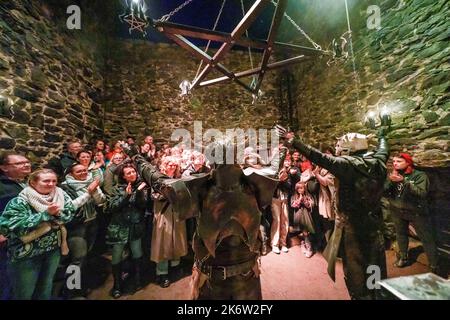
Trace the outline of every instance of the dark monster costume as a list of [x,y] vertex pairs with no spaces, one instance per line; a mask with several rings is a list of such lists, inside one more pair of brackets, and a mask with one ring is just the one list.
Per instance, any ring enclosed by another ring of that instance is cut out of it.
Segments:
[[367,281],[371,273],[366,272],[369,265],[379,266],[381,279],[387,278],[386,263],[382,230],[383,218],[381,212],[381,198],[383,190],[383,185],[386,178],[386,163],[389,154],[388,145],[382,132],[379,138],[379,146],[376,152],[368,153],[364,151],[352,153],[348,156],[341,156],[337,157],[323,153],[306,144],[300,139],[295,139],[291,142],[292,146],[301,152],[309,160],[317,165],[330,171],[338,180],[337,206],[338,214],[333,234],[324,252],[324,256],[328,262],[328,272],[331,278],[335,280],[335,264],[338,253],[342,257],[346,284],[350,295],[352,299],[368,299],[375,298],[375,291],[368,288]]
[[197,226],[193,241],[193,248],[195,256],[191,285],[192,299],[261,299],[261,289],[258,266],[262,243],[260,234],[261,210],[271,203],[273,193],[279,181],[270,177],[277,172],[272,170],[259,170],[250,168],[243,171],[239,165],[217,165],[211,173],[194,175],[179,179],[169,179],[161,173],[141,156],[135,155],[134,161],[142,178],[155,189],[163,194],[171,203],[180,220],[184,220],[193,217],[197,217]]

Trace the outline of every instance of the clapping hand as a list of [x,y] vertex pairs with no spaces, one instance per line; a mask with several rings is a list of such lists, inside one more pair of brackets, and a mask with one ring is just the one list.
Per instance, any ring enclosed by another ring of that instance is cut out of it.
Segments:
[[51,216],[58,216],[60,213],[60,208],[56,203],[52,203],[52,204],[48,206],[47,211]]
[[404,179],[404,177],[395,170],[389,175],[389,179],[394,182],[402,182]]
[[130,146],[129,145],[129,144],[122,140],[119,140],[118,143],[119,143],[121,148],[125,150],[131,150]]
[[320,167],[318,166],[317,165],[313,171],[312,170],[312,175],[315,176],[320,175]]
[[286,171],[284,170],[282,170],[279,174],[279,180],[282,181],[286,181],[288,179],[288,175]]
[[128,184],[125,190],[128,195],[131,195],[132,193],[132,187],[131,183],[128,183]]
[[87,189],[88,193],[92,195],[96,190],[98,187],[100,183],[99,179],[95,179],[88,187]]

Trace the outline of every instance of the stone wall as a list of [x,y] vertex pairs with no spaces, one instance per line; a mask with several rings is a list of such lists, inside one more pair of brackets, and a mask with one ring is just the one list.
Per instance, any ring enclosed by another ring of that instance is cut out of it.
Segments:
[[[406,151],[411,153],[419,167],[427,171],[431,182],[430,202],[432,214],[435,220],[441,247],[450,256],[450,192],[448,182],[450,178],[450,89],[450,21],[447,16],[450,11],[450,2],[446,0],[414,0],[406,1],[385,0],[381,1],[363,1],[350,12],[351,21],[354,29],[356,65],[360,80],[359,91],[353,77],[351,60],[334,63],[329,68],[326,64],[327,59],[317,59],[310,63],[306,63],[295,68],[298,82],[298,117],[301,133],[310,143],[319,147],[322,144],[334,145],[334,138],[348,132],[376,133],[365,128],[363,122],[368,111],[378,112],[385,106],[391,111],[393,123],[391,132],[388,136],[392,151]],[[381,29],[377,30],[366,29],[366,9],[369,4],[378,4],[381,9]],[[346,31],[346,25],[341,25],[341,32]],[[358,92],[361,104],[357,105]]]
[[[361,6],[350,12],[355,40],[354,47],[360,83],[358,91],[353,77],[351,58],[344,63],[338,62],[328,67],[326,63],[327,59],[318,59],[300,66],[296,69],[298,82],[299,120],[302,133],[311,143],[317,145],[321,143],[334,144],[333,139],[349,131],[370,132],[364,126],[363,121],[369,111],[379,112],[385,105],[392,113],[393,121],[392,131],[389,135],[392,151],[401,150],[411,152],[419,166],[428,167],[450,167],[450,98],[450,79],[449,75],[450,67],[450,22],[446,16],[450,9],[450,2],[443,0],[425,0],[397,1],[378,1],[381,8],[381,30],[370,30],[365,27],[366,6]],[[361,104],[357,106],[357,96],[358,92]]]
[[[105,107],[106,111],[105,132],[111,139],[123,138],[127,133],[141,138],[146,134],[152,134],[157,141],[169,141],[174,129],[183,128],[193,131],[193,121],[202,121],[203,129],[216,128],[220,130],[238,128],[263,128],[270,129],[279,117],[276,102],[275,73],[268,74],[263,83],[262,89],[266,94],[259,102],[252,106],[252,95],[236,84],[225,84],[195,89],[190,97],[180,97],[180,82],[185,79],[191,81],[197,72],[198,61],[192,58],[189,53],[175,45],[163,44],[153,44],[147,41],[121,40],[112,45],[113,54],[107,64]],[[232,71],[243,71],[250,67],[250,60],[247,52],[233,51],[223,64]],[[254,53],[255,64],[260,62],[260,54]],[[223,76],[214,71],[210,76]],[[249,78],[243,80],[249,83]]]
[[57,12],[44,1],[3,1],[0,6],[0,150],[14,150],[25,155],[37,164],[41,163],[60,153],[66,140],[75,137],[86,140],[95,135],[101,135],[103,131],[103,108],[99,101],[103,88],[103,79],[99,69],[103,63],[98,55],[98,40],[86,21],[81,30],[67,30],[65,17],[59,17]]

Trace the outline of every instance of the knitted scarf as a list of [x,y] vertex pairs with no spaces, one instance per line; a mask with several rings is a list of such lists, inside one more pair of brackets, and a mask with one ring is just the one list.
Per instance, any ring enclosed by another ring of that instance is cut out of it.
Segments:
[[87,192],[87,187],[94,181],[93,176],[91,172],[89,172],[87,177],[86,180],[77,180],[72,176],[69,174],[65,176],[66,180],[62,183],[69,185],[71,188],[75,190],[78,196],[82,195]]
[[64,207],[64,191],[57,186],[54,191],[47,195],[40,194],[32,187],[28,186],[19,193],[18,197],[23,199],[33,208],[38,212],[46,211],[49,206],[53,203],[57,204],[61,209],[65,208]]

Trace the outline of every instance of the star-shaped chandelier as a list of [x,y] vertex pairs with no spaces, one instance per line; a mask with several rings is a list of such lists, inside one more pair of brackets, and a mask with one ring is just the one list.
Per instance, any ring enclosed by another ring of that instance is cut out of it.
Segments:
[[[243,18],[230,33],[215,31],[216,26],[226,0],[222,0],[223,2],[213,30],[175,23],[167,21],[174,15],[194,0],[187,0],[171,12],[156,20],[152,20],[151,25],[182,48],[201,61],[198,73],[192,81],[185,80],[179,85],[183,95],[189,94],[193,89],[226,82],[235,82],[252,94],[254,103],[264,93],[260,90],[264,78],[267,72],[279,68],[304,61],[314,56],[323,55],[331,55],[330,51],[324,50],[316,43],[285,13],[288,0],[256,0],[248,11],[244,13],[244,6],[242,1]],[[250,69],[236,72],[230,70],[221,63],[235,45],[248,47],[251,55],[251,49],[263,50],[261,61],[259,65]],[[248,29],[270,2],[275,8],[269,32],[266,39],[253,39],[248,36]],[[275,41],[283,17],[287,18],[313,46],[309,47]],[[300,51],[302,54],[280,61],[269,63],[269,59],[272,55],[275,48],[282,48],[290,50]],[[210,41],[205,51],[190,41],[186,37],[201,39]],[[222,43],[220,47],[213,55],[208,53],[208,48],[211,41]],[[213,79],[206,79],[208,75],[214,69],[224,75]],[[141,30],[142,25],[134,23],[131,18],[130,23],[130,30],[136,29]],[[249,83],[243,81],[246,76],[254,79]],[[128,0],[139,4],[143,0]]]

